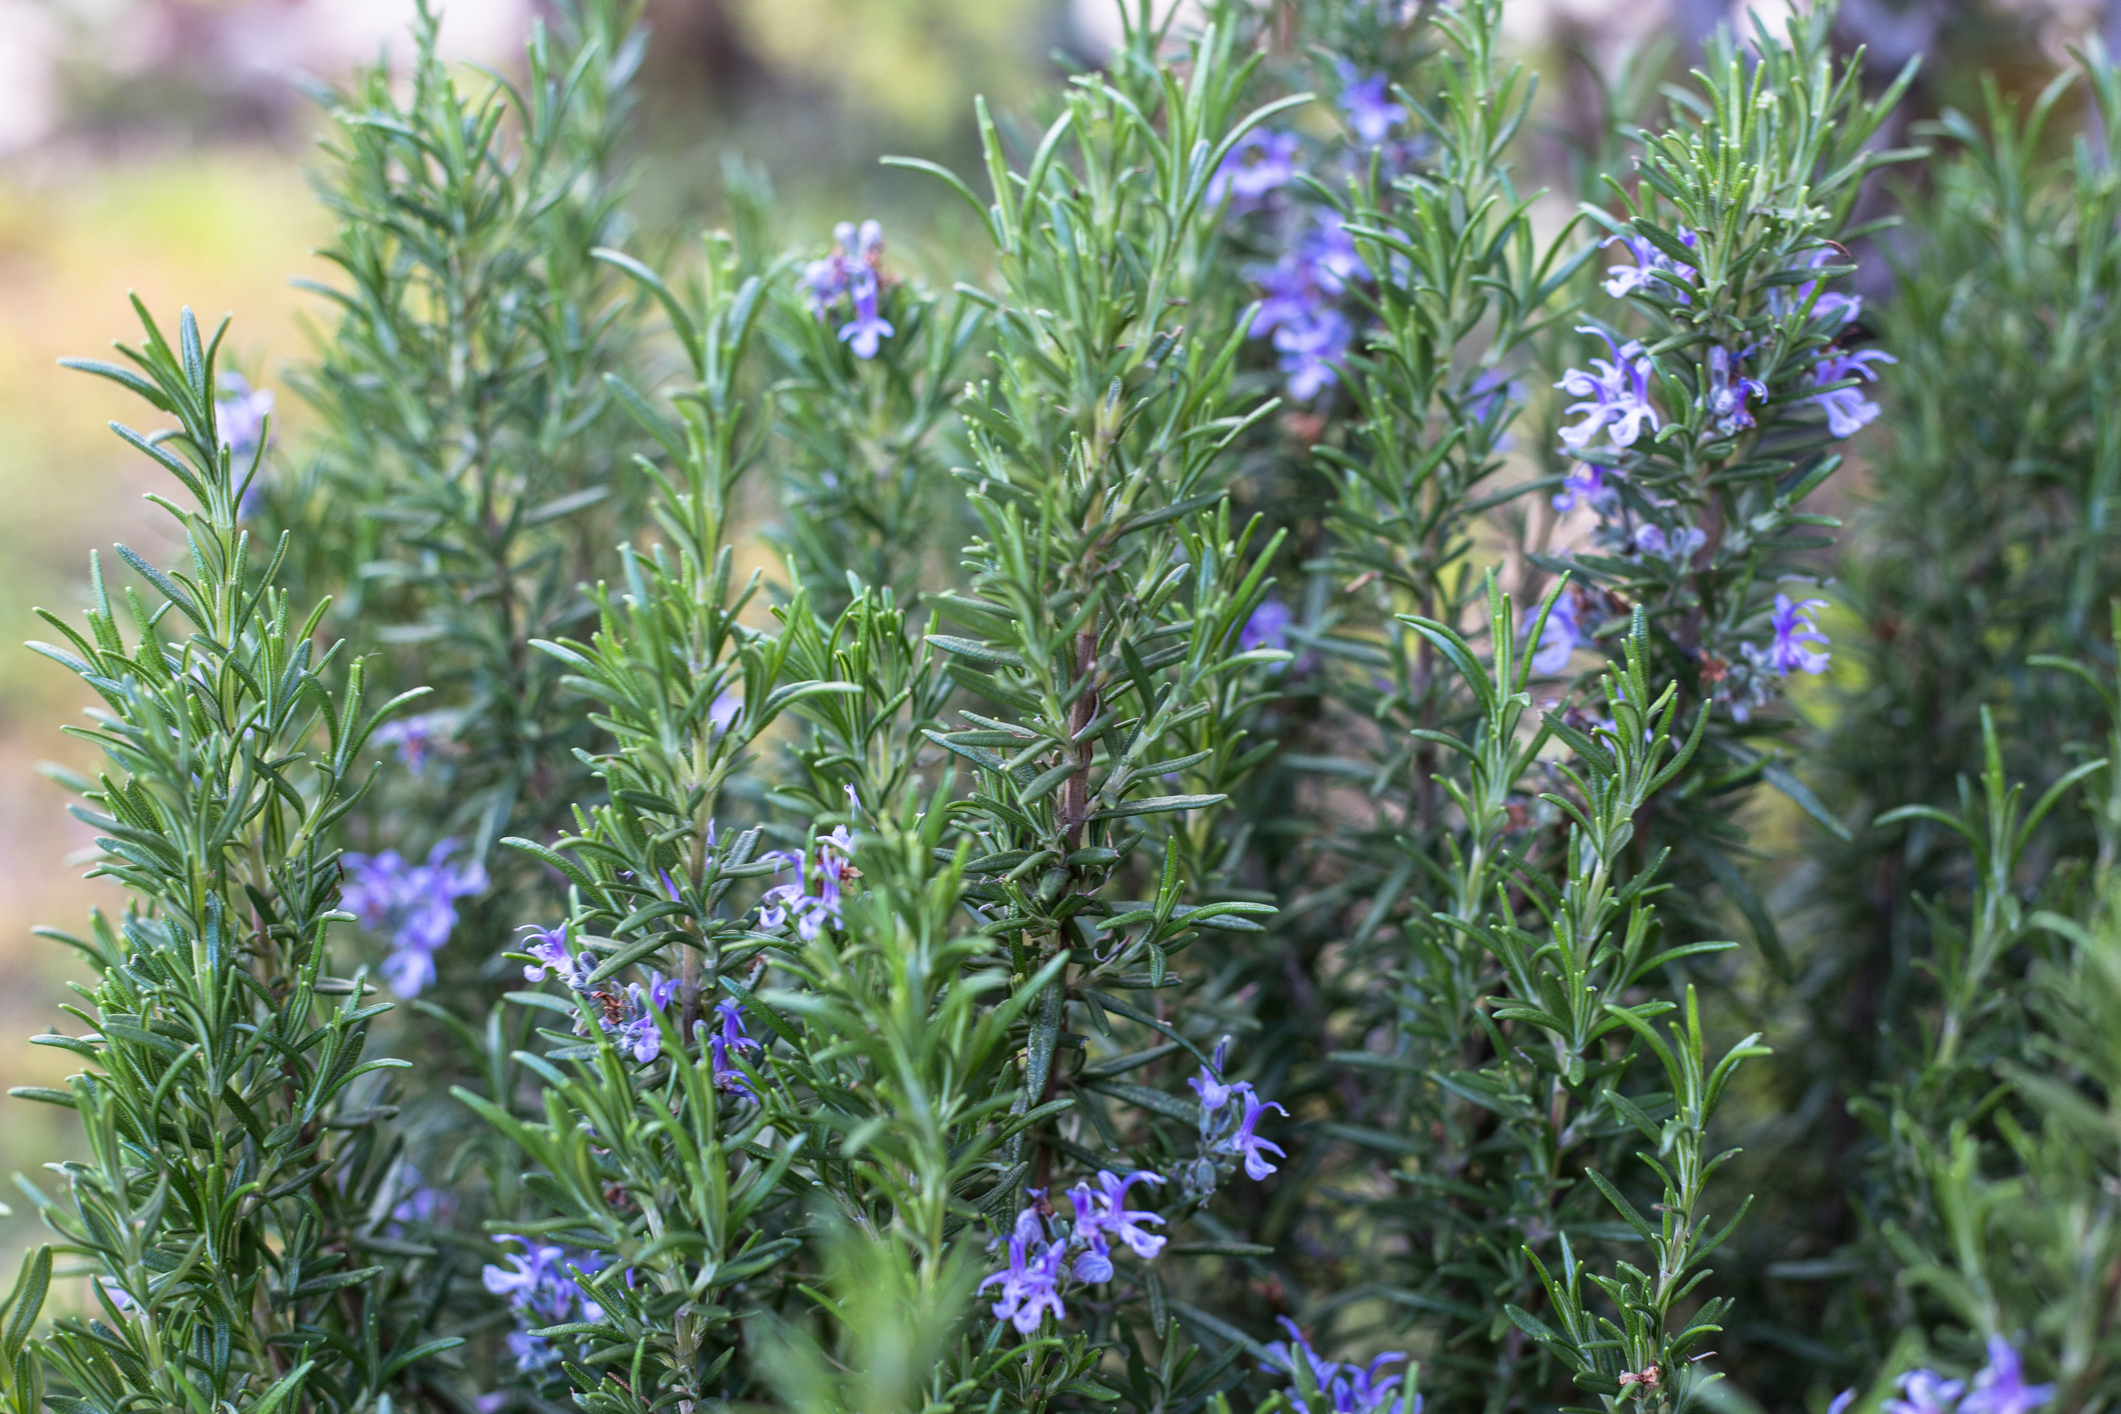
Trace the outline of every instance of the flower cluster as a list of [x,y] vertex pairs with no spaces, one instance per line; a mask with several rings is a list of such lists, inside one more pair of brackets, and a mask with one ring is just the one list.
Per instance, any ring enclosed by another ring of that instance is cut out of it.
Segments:
[[1262,649],[1287,650],[1288,632],[1294,616],[1279,596],[1269,595],[1250,614],[1238,633],[1238,645],[1245,653]]
[[764,1049],[759,1041],[748,1036],[740,1005],[731,998],[717,1003],[716,1010],[720,1024],[717,1032],[706,1042],[711,1056],[713,1082],[718,1090],[737,1096],[755,1104],[759,1100],[742,1069],[731,1063],[731,1054],[748,1049],[758,1051]]
[[[1699,273],[1694,267],[1673,259],[1645,237],[1638,235],[1612,235],[1600,244],[1602,249],[1619,242],[1634,256],[1635,265],[1609,265],[1607,278],[1603,283],[1608,294],[1616,298],[1641,290],[1671,298],[1682,304],[1691,303],[1687,288]],[[1690,251],[1697,246],[1698,237],[1682,225],[1677,231],[1677,241]]]
[[[1850,351],[1836,347],[1822,355],[1813,369],[1813,385],[1818,390],[1808,399],[1825,409],[1829,430],[1834,437],[1849,437],[1879,416],[1879,407],[1854,386],[1837,386],[1854,380],[1874,381],[1878,375],[1872,365],[1898,361],[1881,349]],[[1808,323],[1839,330],[1853,323],[1861,312],[1861,296],[1834,292],[1819,292],[1820,281],[1812,280],[1793,287],[1780,287],[1769,291],[1769,309],[1783,320],[1809,309]],[[1819,269],[1836,253],[1824,246],[1800,263],[1800,268]]]
[[1094,1183],[1078,1183],[1067,1192],[1074,1216],[1072,1224],[1062,1222],[1041,1189],[1030,1190],[1031,1204],[1021,1211],[1007,1240],[1008,1266],[982,1280],[980,1291],[999,1285],[1001,1290],[991,1310],[997,1320],[1008,1320],[1023,1335],[1035,1332],[1047,1311],[1058,1321],[1067,1318],[1062,1296],[1070,1282],[1093,1286],[1114,1278],[1112,1245],[1115,1240],[1143,1260],[1152,1260],[1161,1252],[1167,1238],[1147,1230],[1144,1224],[1163,1225],[1165,1220],[1154,1212],[1126,1208],[1126,1195],[1137,1183],[1164,1184],[1162,1176],[1146,1170],[1133,1172],[1123,1180],[1111,1171],[1099,1171]]
[[[573,953],[569,948],[565,924],[551,929],[532,930],[521,951],[532,960],[523,968],[526,981],[542,981],[549,975],[568,987],[585,1004],[577,1009],[578,1034],[589,1034],[585,1017],[594,1017],[598,1027],[637,1062],[645,1065],[660,1059],[664,1037],[658,1020],[680,996],[678,980],[650,970],[647,984],[632,983],[621,990],[592,979],[598,963],[591,955]],[[748,1035],[740,1004],[731,998],[716,1003],[717,1030],[708,1035],[705,1021],[695,1023],[694,1038],[711,1058],[713,1081],[717,1089],[757,1104],[758,1098],[743,1070],[731,1062],[733,1053],[762,1050],[762,1043]]]
[[[1266,211],[1275,217],[1277,259],[1245,268],[1263,294],[1249,332],[1255,338],[1271,338],[1291,398],[1308,402],[1338,382],[1337,364],[1345,357],[1358,331],[1342,304],[1352,284],[1372,278],[1336,211],[1284,200],[1283,193],[1298,177],[1302,143],[1294,134],[1254,130],[1234,147],[1211,179],[1207,197],[1212,204],[1228,200],[1232,215]],[[1408,121],[1406,107],[1390,99],[1388,78],[1382,74],[1365,76],[1344,59],[1335,62],[1341,86],[1339,103],[1347,125],[1365,151],[1347,153],[1349,161],[1367,168],[1370,149],[1382,153],[1388,172],[1396,172],[1412,155],[1411,146],[1388,141],[1394,128]]]
[[1292,1377],[1286,1396],[1297,1410],[1312,1414],[1310,1406],[1293,1380],[1300,1366],[1307,1369],[1317,1393],[1330,1402],[1332,1414],[1421,1414],[1422,1397],[1410,1389],[1400,1390],[1402,1375],[1381,1375],[1384,1365],[1407,1360],[1403,1353],[1390,1352],[1377,1356],[1366,1366],[1351,1362],[1330,1361],[1320,1356],[1310,1345],[1295,1322],[1283,1317],[1278,1321],[1290,1335],[1290,1341],[1267,1344],[1263,1369]]
[[1821,390],[1810,398],[1826,410],[1829,432],[1838,437],[1851,436],[1878,416],[1879,405],[1865,398],[1857,386],[1844,386],[1851,380],[1874,381],[1878,376],[1871,364],[1896,362],[1892,355],[1878,348],[1854,351],[1835,350],[1820,359],[1814,370],[1814,385]]
[[789,851],[770,851],[763,858],[776,862],[780,870],[795,868],[797,881],[767,890],[761,898],[758,925],[765,930],[779,929],[792,919],[802,940],[812,941],[828,923],[837,925],[842,919],[842,882],[860,876],[848,861],[854,847],[845,825],[817,841],[814,882],[804,853]]
[[1338,59],[1335,68],[1342,86],[1339,102],[1350,128],[1361,142],[1373,148],[1386,143],[1394,127],[1407,121],[1408,114],[1404,106],[1389,100],[1389,77],[1379,72],[1366,78],[1346,59]]
[[517,1322],[506,1343],[520,1370],[530,1374],[552,1366],[561,1356],[549,1340],[533,1332],[564,1323],[602,1320],[603,1310],[583,1285],[582,1279],[594,1275],[606,1265],[599,1254],[571,1250],[557,1245],[544,1245],[520,1236],[503,1235],[497,1241],[520,1243],[525,1251],[506,1255],[506,1265],[486,1264],[482,1279],[488,1292],[506,1297]]
[[[2027,1414],[2051,1402],[2054,1385],[2027,1386],[2019,1353],[2001,1336],[1991,1336],[1987,1342],[1988,1363],[1968,1381],[1946,1379],[1930,1369],[1916,1369],[1903,1374],[1897,1383],[1898,1397],[1882,1402],[1883,1414]],[[1856,1397],[1853,1388],[1836,1397],[1829,1408],[1829,1414],[1842,1414]]]
[[475,861],[459,868],[446,862],[461,842],[453,838],[437,842],[422,865],[411,865],[393,849],[371,856],[349,852],[343,862],[352,875],[344,890],[343,902],[368,932],[389,937],[391,950],[381,966],[380,972],[399,998],[415,997],[436,979],[433,954],[447,942],[457,922],[457,899],[481,893],[489,884],[485,866]]
[[[1565,670],[1572,656],[1583,640],[1576,589],[1571,585],[1558,596],[1540,626],[1540,636],[1531,660],[1532,671],[1543,677],[1557,676]],[[1526,624],[1527,637],[1532,625]]]
[[1295,134],[1253,128],[1238,141],[1210,179],[1205,198],[1212,205],[1220,205],[1227,197],[1232,214],[1241,214],[1266,207],[1275,193],[1295,179],[1302,142]]
[[1338,215],[1329,211],[1315,211],[1305,232],[1271,266],[1255,265],[1245,271],[1261,288],[1263,295],[1249,333],[1254,337],[1272,337],[1291,397],[1307,401],[1338,380],[1334,365],[1345,356],[1354,331],[1339,303],[1350,283],[1369,275]]
[[840,327],[837,335],[863,361],[875,357],[881,338],[895,335],[895,328],[878,313],[880,286],[879,264],[884,242],[878,221],[866,220],[857,227],[849,221],[836,226],[833,252],[808,266],[800,280],[815,315],[821,319],[844,299],[853,305],[854,318]]
[[1286,1116],[1287,1110],[1277,1102],[1263,1102],[1250,1082],[1224,1082],[1223,1075],[1230,1041],[1226,1036],[1216,1047],[1209,1062],[1188,1083],[1198,1097],[1199,1155],[1185,1172],[1188,1195],[1203,1198],[1214,1192],[1224,1172],[1241,1160],[1248,1176],[1256,1182],[1275,1172],[1277,1166],[1267,1161],[1266,1153],[1286,1158],[1284,1149],[1256,1133],[1257,1125],[1269,1109]]
[[1613,448],[1630,448],[1646,430],[1654,432],[1661,424],[1649,398],[1648,379],[1653,367],[1639,340],[1619,344],[1602,328],[1589,325],[1577,328],[1580,333],[1597,334],[1605,343],[1613,358],[1588,360],[1597,373],[1571,368],[1555,386],[1579,400],[1566,407],[1565,414],[1583,413],[1582,422],[1559,430],[1560,441],[1572,452],[1582,453],[1602,431]]
[[232,462],[240,473],[255,456],[266,438],[267,422],[274,408],[275,396],[270,389],[254,389],[240,374],[224,373],[221,377],[222,395],[215,400],[215,423],[223,444],[230,449]]
[[384,723],[369,738],[377,745],[395,748],[396,758],[416,776],[422,774],[430,755],[449,747],[456,722],[456,713],[431,712]]
[[1742,644],[1743,670],[1729,673],[1717,683],[1717,698],[1726,704],[1737,722],[1748,721],[1752,709],[1767,702],[1778,684],[1793,673],[1820,674],[1827,669],[1831,656],[1823,649],[1830,640],[1818,628],[1813,615],[1826,604],[1823,600],[1792,601],[1785,593],[1776,594],[1769,617],[1770,641],[1765,647],[1751,643]]
[[[1631,447],[1645,429],[1653,431],[1661,424],[1647,392],[1651,365],[1638,341],[1618,346],[1610,333],[1591,325],[1578,330],[1603,338],[1614,359],[1590,361],[1595,372],[1571,369],[1557,386],[1580,400],[1566,410],[1585,414],[1583,421],[1560,432],[1568,449],[1579,453],[1604,429],[1614,448]],[[1820,356],[1811,370],[1814,392],[1806,400],[1821,406],[1833,437],[1848,437],[1877,417],[1879,408],[1850,383],[1876,380],[1875,364],[1895,362],[1891,355],[1876,349],[1851,351],[1834,346]],[[1769,391],[1762,381],[1744,376],[1740,366],[1755,349],[1732,350],[1713,344],[1703,370],[1701,396],[1718,435],[1727,435],[1757,425],[1747,400],[1766,400]],[[1615,297],[1641,292],[1667,295],[1682,303],[1690,302],[1684,288],[1696,276],[1693,268],[1671,258],[1642,236],[1613,236],[1635,255],[1634,266],[1611,266],[1604,288]],[[1802,313],[1808,325],[1840,329],[1854,322],[1861,309],[1860,296],[1819,291],[1820,280],[1773,287],[1767,293],[1768,310],[1785,322]],[[1832,253],[1824,246],[1799,262],[1798,269],[1819,269]],[[1677,238],[1688,247],[1695,245],[1695,235],[1681,227]]]
[[[232,470],[240,485],[268,436],[268,420],[274,408],[274,394],[268,389],[253,389],[241,375],[230,372],[220,376],[221,396],[214,401],[215,423],[223,445],[229,449]],[[264,489],[262,477],[244,484],[237,515],[247,519],[255,514]]]
[[662,1054],[662,1032],[657,1017],[668,1010],[678,994],[678,981],[651,969],[647,986],[634,982],[621,989],[594,979],[597,963],[592,955],[571,953],[567,944],[567,929],[565,924],[549,930],[533,930],[522,951],[534,960],[524,967],[525,980],[542,981],[550,972],[586,1004],[578,1009],[578,1034],[589,1034],[581,1018],[593,1017],[601,1030],[640,1064],[649,1064]]
[[427,1225],[446,1215],[452,1206],[446,1191],[426,1183],[419,1169],[401,1158],[394,1167],[387,1190],[389,1206],[388,1219],[383,1228],[384,1236],[393,1239],[404,1239],[411,1224]]
[[[1598,519],[1590,538],[1600,552],[1674,578],[1693,572],[1709,538],[1684,509],[1628,475],[1646,435],[1672,435],[1651,394],[1656,366],[1639,340],[1623,341],[1602,326],[1585,325],[1578,331],[1598,336],[1609,355],[1568,370],[1555,386],[1575,399],[1564,410],[1577,420],[1558,431],[1562,448],[1580,458],[1566,474],[1551,503],[1564,514],[1588,510]],[[1792,673],[1818,674],[1827,668],[1826,640],[1812,616],[1821,601],[1796,602],[1777,594],[1767,644],[1742,643],[1732,662],[1706,656],[1703,673],[1719,701],[1742,723]],[[1734,346],[1709,344],[1696,371],[1700,417],[1679,419],[1710,437],[1725,438],[1757,427],[1771,391],[1767,381],[1747,370],[1760,345]],[[1814,390],[1800,399],[1821,407],[1830,434],[1849,436],[1878,416],[1878,405],[1864,398],[1858,384],[1877,378],[1876,365],[1893,361],[1884,351],[1833,346],[1795,372]],[[1643,236],[1613,236],[1633,257],[1633,264],[1610,266],[1604,288],[1613,296],[1654,295],[1685,303],[1697,271]],[[1822,290],[1823,277],[1772,286],[1766,304],[1777,321],[1816,334],[1849,326],[1861,311],[1860,297]],[[1565,599],[1550,615],[1532,661],[1542,674],[1560,673],[1583,638],[1574,603]],[[1834,252],[1823,246],[1798,259],[1794,270],[1819,271]],[[1681,227],[1674,238],[1686,250],[1697,246],[1696,234]]]

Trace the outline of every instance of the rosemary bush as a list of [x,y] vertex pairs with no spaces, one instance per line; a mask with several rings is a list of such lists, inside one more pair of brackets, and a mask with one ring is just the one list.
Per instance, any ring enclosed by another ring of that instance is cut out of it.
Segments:
[[[1719,40],[1652,100],[1654,54],[1609,83],[1607,129],[1576,139],[1585,201],[1562,219],[1521,178],[1536,77],[1504,49],[1501,4],[1216,3],[1183,24],[1132,11],[1108,65],[977,121],[985,172],[889,159],[973,216],[961,284],[929,289],[863,214],[787,246],[763,176],[730,164],[731,233],[649,240],[626,217],[625,139],[646,32],[618,0],[582,0],[533,33],[518,81],[450,73],[423,7],[411,66],[327,94],[317,189],[339,223],[312,354],[285,374],[316,430],[284,441],[189,313],[99,373],[176,425],[118,434],[167,473],[188,559],[168,569],[135,552],[48,654],[94,688],[102,775],[70,781],[127,907],[66,941],[89,965],[69,1087],[15,1093],[78,1112],[92,1157],[27,1188],[52,1229],[0,1314],[0,1394],[18,1411],[295,1410],[1313,1411],[1790,1409],[1935,1414],[2105,1409],[2117,1390],[2121,781],[2111,553],[2114,69],[2082,55],[2099,141],[2049,156],[2066,89],[1930,125],[1936,151],[1878,145],[1909,80],[1831,51],[1829,6]],[[1896,297],[1869,311],[1851,288],[1879,169],[1923,164]],[[1810,723],[1785,698],[1830,667],[1831,594],[1862,618],[1857,682]],[[1854,532],[1831,516],[1856,435],[1874,452]],[[1755,841],[1762,820],[1810,832],[1814,863]]]

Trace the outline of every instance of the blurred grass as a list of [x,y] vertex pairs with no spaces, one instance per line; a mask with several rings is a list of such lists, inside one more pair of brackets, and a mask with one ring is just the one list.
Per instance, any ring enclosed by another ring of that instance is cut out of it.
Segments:
[[[136,341],[137,324],[125,298],[130,287],[167,328],[188,303],[208,328],[230,310],[237,315],[226,346],[240,368],[265,380],[301,347],[294,316],[306,299],[286,285],[328,228],[302,180],[299,158],[261,145],[97,159],[46,153],[34,165],[0,166],[0,505],[0,638],[11,644],[57,636],[29,612],[40,604],[72,619],[86,602],[87,553],[116,541],[165,551],[170,542],[159,513],[140,499],[160,474],[108,432],[109,419],[153,428],[157,415],[115,385],[57,367],[61,356],[109,357],[112,338]],[[68,979],[85,975],[69,950],[30,934],[38,923],[79,932],[91,903],[112,904],[116,889],[83,881],[71,857],[90,843],[88,830],[64,814],[65,794],[34,773],[40,759],[93,770],[97,753],[59,731],[64,722],[81,722],[90,693],[60,667],[19,647],[0,649],[0,977],[0,1085],[57,1085],[78,1067],[67,1052],[30,1045],[31,1034],[81,1026],[57,1010]],[[49,1190],[41,1165],[81,1149],[71,1114],[8,1097],[0,1100],[0,1176],[23,1170]],[[15,1254],[43,1229],[10,1183],[11,1217],[0,1221],[0,1278],[12,1272]]]

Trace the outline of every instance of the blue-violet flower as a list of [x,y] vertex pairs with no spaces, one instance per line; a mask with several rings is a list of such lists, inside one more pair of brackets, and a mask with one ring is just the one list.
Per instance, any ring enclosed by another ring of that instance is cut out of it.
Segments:
[[1343,58],[1335,62],[1342,89],[1339,101],[1350,127],[1364,144],[1374,147],[1384,142],[1393,127],[1407,120],[1406,109],[1388,98],[1389,78],[1381,73],[1362,80],[1352,64]]
[[1869,365],[1874,362],[1893,363],[1898,361],[1883,350],[1866,349],[1854,352],[1831,351],[1821,358],[1814,371],[1815,386],[1828,389],[1811,397],[1826,410],[1829,429],[1834,437],[1848,437],[1876,418],[1880,410],[1878,404],[1864,398],[1859,387],[1830,387],[1849,379],[1874,380],[1879,376]]
[[1296,176],[1296,159],[1300,151],[1300,139],[1294,134],[1253,129],[1237,142],[1211,178],[1205,196],[1209,206],[1220,205],[1227,194],[1233,212],[1244,213],[1263,205],[1272,194]]
[[411,866],[393,849],[374,856],[350,853],[343,857],[351,876],[342,899],[369,933],[388,935],[392,949],[379,970],[399,998],[412,998],[435,980],[434,953],[448,941],[457,921],[456,899],[482,892],[488,885],[484,865],[474,862],[458,869],[445,863],[461,842],[452,838],[437,842],[422,865]]
[[1595,333],[1606,342],[1613,360],[1590,359],[1595,374],[1571,368],[1555,386],[1580,400],[1566,407],[1566,414],[1584,413],[1581,423],[1560,429],[1561,441],[1573,451],[1581,451],[1603,430],[1614,447],[1629,447],[1646,431],[1659,427],[1659,418],[1650,404],[1647,381],[1652,366],[1638,340],[1616,345],[1611,335],[1596,326],[1580,326],[1578,332]]

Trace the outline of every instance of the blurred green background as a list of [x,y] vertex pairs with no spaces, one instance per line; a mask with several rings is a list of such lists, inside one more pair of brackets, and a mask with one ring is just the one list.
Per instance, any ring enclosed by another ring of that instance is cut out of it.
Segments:
[[[329,233],[303,175],[320,122],[296,77],[332,83],[403,39],[409,0],[0,0],[0,502],[0,641],[42,637],[32,604],[71,614],[84,601],[87,551],[119,539],[162,559],[174,549],[142,500],[148,469],[104,430],[105,418],[137,415],[119,390],[55,366],[61,355],[96,355],[134,324],[124,301],[132,290],[160,317],[189,302],[207,321],[233,311],[235,363],[268,388],[304,348],[303,314],[315,301],[289,286],[290,277],[328,278],[308,251]],[[955,212],[938,209],[930,183],[876,165],[886,151],[972,167],[971,96],[986,92],[1004,115],[1029,115],[1070,66],[1096,63],[1117,30],[1115,0],[653,0],[636,211],[650,246],[715,217],[724,161],[737,153],[770,174],[791,238],[819,236],[837,219],[881,217],[902,261],[948,272]],[[30,933],[39,922],[72,929],[102,892],[70,860],[89,840],[34,768],[41,759],[94,769],[94,753],[60,734],[61,722],[82,720],[82,689],[61,669],[22,650],[0,650],[0,969],[0,1083],[55,1084],[72,1068],[67,1053],[28,1045],[27,1036],[73,1025],[61,1012],[71,955]],[[1930,63],[1916,112],[1960,97],[1978,68],[1999,69],[2014,88],[2045,77],[2067,45],[2116,22],[2101,6],[2064,0],[1846,0],[1843,27],[1888,67],[1919,51]],[[1591,76],[1652,35],[1697,36],[1732,12],[1717,0],[1511,0],[1515,40],[1547,78],[1525,186],[1569,186],[1565,140],[1597,100]],[[464,60],[511,72],[537,8],[530,0],[459,0],[447,7],[446,46]],[[0,1176],[70,1153],[77,1147],[65,1112],[0,1100]],[[0,1223],[0,1247],[18,1247],[36,1228],[27,1204],[10,1194],[16,1214]],[[283,395],[281,438],[299,444],[301,408]]]

